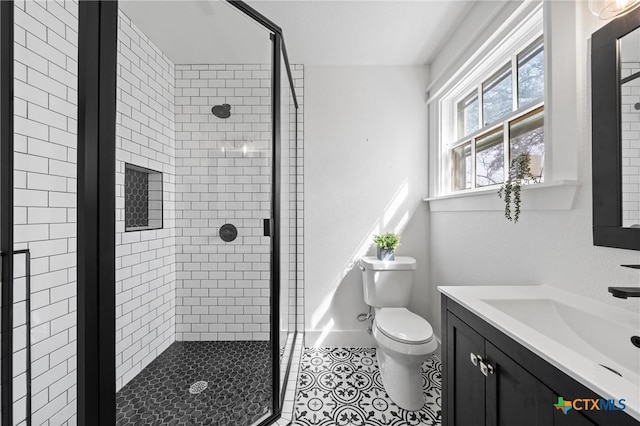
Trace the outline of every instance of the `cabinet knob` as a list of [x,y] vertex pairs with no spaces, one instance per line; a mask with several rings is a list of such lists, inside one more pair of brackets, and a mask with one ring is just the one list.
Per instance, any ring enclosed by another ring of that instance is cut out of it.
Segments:
[[485,375],[485,377],[488,377],[490,375],[494,374],[494,369],[491,364],[480,362],[480,369],[483,375]]
[[470,358],[471,362],[474,366],[478,366],[479,365],[477,364],[482,362],[482,357],[479,355],[475,355],[477,354],[470,353]]

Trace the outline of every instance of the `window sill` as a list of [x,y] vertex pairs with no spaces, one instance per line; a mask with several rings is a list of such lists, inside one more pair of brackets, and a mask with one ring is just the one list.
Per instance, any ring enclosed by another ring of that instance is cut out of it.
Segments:
[[[522,211],[547,210],[572,210],[578,187],[580,183],[574,180],[561,180],[563,181],[547,182],[522,186]],[[455,211],[504,211],[504,201],[497,196],[498,187],[493,187],[423,199],[423,201],[428,202],[430,211],[434,212]]]

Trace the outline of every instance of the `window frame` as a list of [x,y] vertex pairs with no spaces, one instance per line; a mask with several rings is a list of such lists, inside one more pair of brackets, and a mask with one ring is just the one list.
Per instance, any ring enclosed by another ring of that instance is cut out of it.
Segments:
[[[518,59],[521,55],[536,51],[542,47],[544,55],[544,41],[542,35],[538,35],[527,44],[510,55],[509,61],[504,60],[485,78],[479,79],[466,91],[461,92],[465,94],[454,99],[453,124],[457,139],[447,146],[447,156],[453,158],[453,150],[470,143],[471,145],[471,179],[470,188],[456,189],[457,175],[455,165],[451,160],[449,169],[451,176],[449,189],[450,193],[487,188],[501,184],[483,185],[477,185],[477,141],[493,134],[501,129],[503,141],[503,181],[506,179],[510,161],[510,131],[511,123],[539,109],[544,112],[544,89],[543,95],[524,106],[519,107],[518,72],[519,74]],[[498,119],[483,125],[485,120],[484,103],[484,95],[487,86],[491,87],[499,83],[506,75],[509,70],[511,75],[511,100],[512,108],[511,112],[503,115]],[[478,101],[478,129],[468,135],[460,137],[459,133],[464,133],[463,105],[476,97]]]
[[[523,57],[541,47],[543,51],[545,87],[548,83],[548,52],[542,24],[542,8],[538,7],[513,31],[502,39],[491,52],[461,75],[456,75],[456,80],[446,84],[446,92],[439,96],[437,113],[440,141],[438,145],[437,178],[436,196],[447,196],[487,190],[498,185],[476,186],[476,151],[475,140],[501,127],[503,132],[504,168],[503,176],[506,180],[510,157],[510,140],[509,127],[511,122],[540,108],[544,115],[546,89],[543,89],[541,97],[523,106],[519,107],[518,78],[519,70],[518,58]],[[484,125],[483,84],[493,81],[506,67],[511,71],[511,96],[512,110],[492,123]],[[470,188],[455,189],[456,177],[453,151],[471,141],[472,182]],[[464,120],[458,120],[458,116],[462,111],[460,105],[476,97],[478,101],[478,129],[467,135],[461,135],[464,131]],[[545,119],[544,129],[547,136],[547,123]]]
[[501,121],[501,120],[505,115],[498,116],[498,119],[485,123],[484,99],[485,97],[485,85],[488,86],[486,91],[490,90],[502,82],[502,80],[510,74],[511,78],[511,112],[517,105],[513,102],[517,95],[517,80],[514,84],[514,75],[517,75],[517,71],[514,72],[513,63],[513,55],[509,62],[506,62],[486,78],[480,81],[478,85],[478,92],[480,96],[479,111],[479,124],[481,128],[477,129],[482,131],[483,127],[491,126]]

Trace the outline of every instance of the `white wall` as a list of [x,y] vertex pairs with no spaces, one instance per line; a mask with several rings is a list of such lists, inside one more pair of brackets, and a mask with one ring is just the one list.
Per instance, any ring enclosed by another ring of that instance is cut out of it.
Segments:
[[459,69],[466,62],[464,51],[454,47],[467,44],[470,52],[480,48],[483,43],[518,7],[523,2],[520,0],[502,1],[488,0],[486,1],[475,1],[468,11],[462,22],[458,23],[456,29],[435,58],[429,65],[430,79],[429,86],[432,95],[449,79],[450,75]]
[[[553,91],[547,99],[547,136],[558,153],[553,160],[553,177],[578,179],[580,184],[573,209],[565,211],[524,211],[518,224],[505,221],[502,211],[430,212],[430,225],[431,267],[429,300],[434,302],[440,298],[435,286],[446,285],[476,285],[547,284],[640,313],[638,300],[621,300],[613,298],[607,291],[607,286],[618,285],[638,286],[640,279],[638,272],[618,266],[627,263],[640,263],[640,252],[634,251],[595,247],[592,238],[590,83],[589,78],[589,35],[601,24],[589,14],[586,2],[548,2],[545,6],[546,30],[551,41],[545,48],[552,52],[552,70],[546,81],[552,82]],[[439,303],[431,303],[428,310],[428,318],[439,335],[440,315]],[[464,50],[464,46],[448,46]],[[523,205],[528,201],[524,193]]]
[[425,67],[329,67],[307,66],[305,70],[305,226],[305,314],[307,346],[368,345],[373,343],[366,331],[369,323],[358,323],[356,315],[367,310],[363,297],[360,268],[354,262],[371,248],[372,234],[399,229],[403,239],[396,255],[409,255],[418,258],[417,284],[411,308],[425,316],[427,285],[427,243],[426,206],[420,201],[427,191],[426,107],[423,92],[427,75]]
[[[175,223],[175,119],[174,92],[175,88],[174,65],[142,32],[127,16],[120,12],[118,24],[117,98],[116,138],[116,387],[118,391],[169,346],[175,339],[176,236]],[[125,162],[161,172],[163,181],[163,229],[125,232]]]

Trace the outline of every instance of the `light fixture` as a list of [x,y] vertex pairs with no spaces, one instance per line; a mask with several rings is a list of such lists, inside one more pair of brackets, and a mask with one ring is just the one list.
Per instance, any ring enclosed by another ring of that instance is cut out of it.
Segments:
[[589,0],[589,8],[592,14],[599,17],[600,19],[607,20],[623,15],[640,5],[640,0]]

